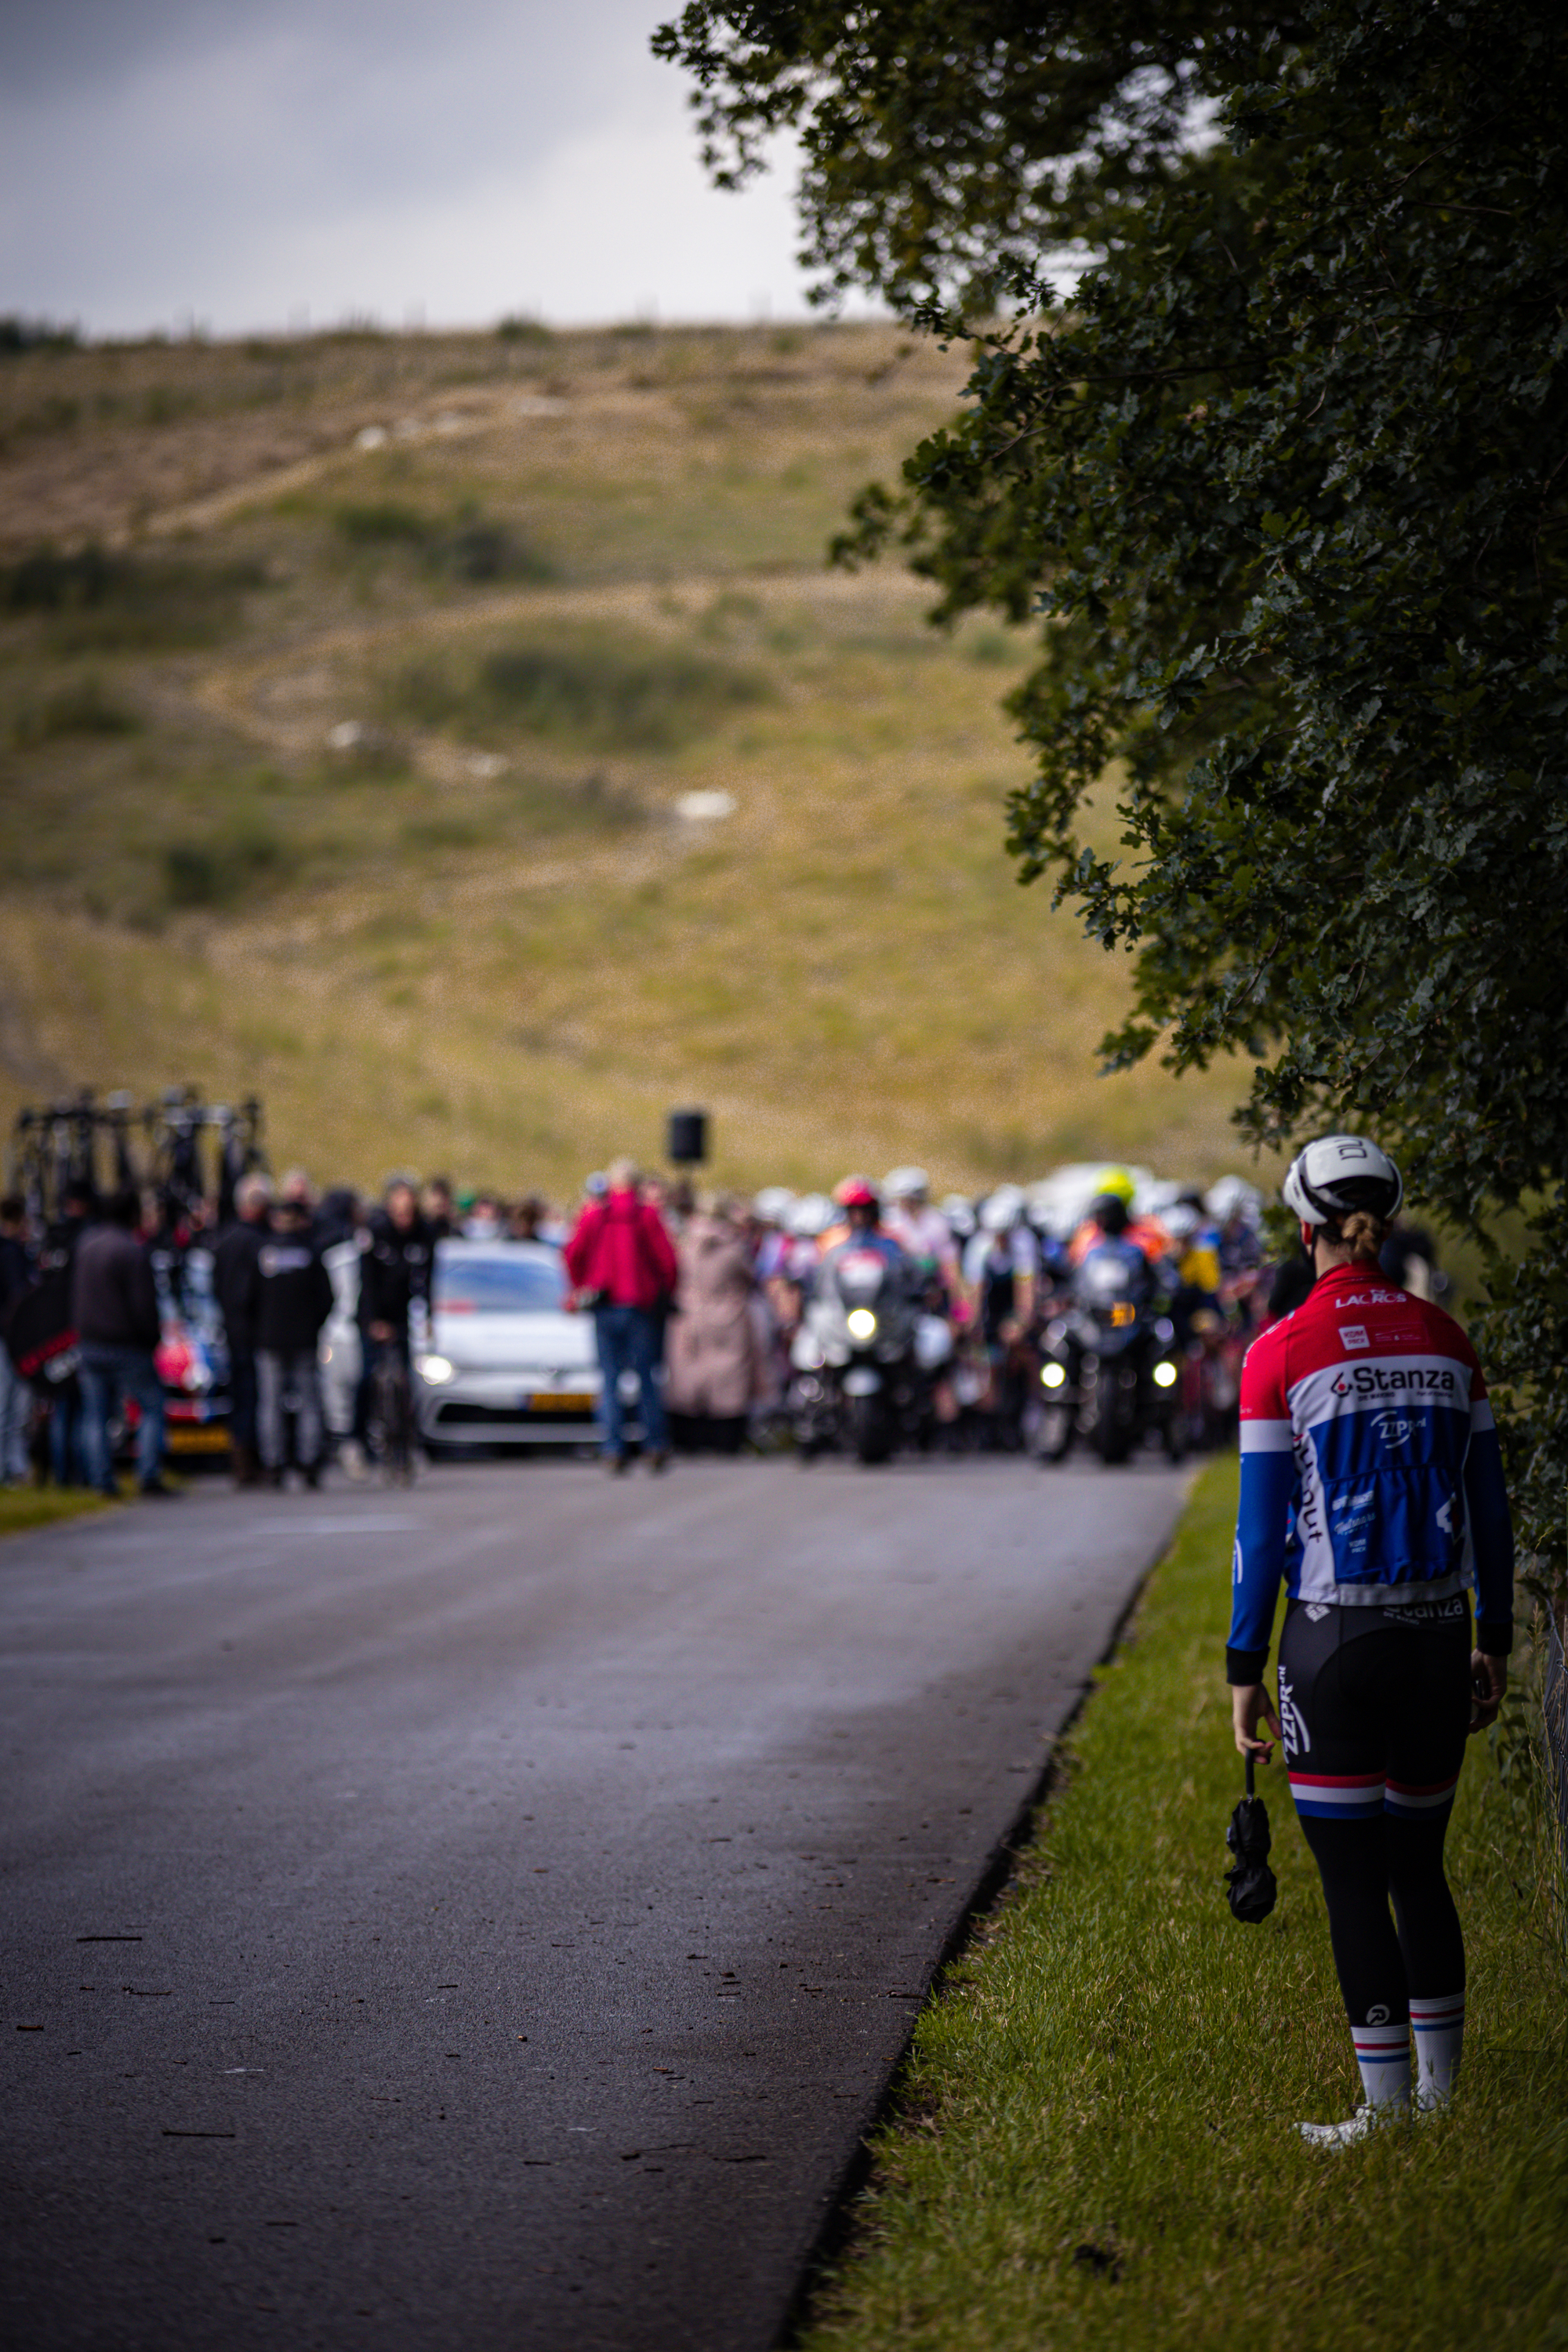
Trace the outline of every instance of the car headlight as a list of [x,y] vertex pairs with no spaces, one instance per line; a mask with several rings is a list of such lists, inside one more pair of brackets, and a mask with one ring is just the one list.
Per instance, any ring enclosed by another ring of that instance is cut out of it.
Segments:
[[1178,1377],[1177,1365],[1168,1360],[1162,1360],[1153,1367],[1152,1375],[1155,1384],[1166,1390],[1175,1384]]
[[1048,1361],[1042,1366],[1040,1376],[1042,1383],[1048,1389],[1056,1390],[1066,1383],[1067,1375],[1064,1367],[1056,1361]]
[[858,1307],[850,1310],[847,1317],[847,1326],[851,1338],[862,1342],[873,1337],[877,1328],[877,1317],[869,1308]]
[[418,1359],[417,1368],[423,1380],[429,1385],[444,1385],[455,1377],[456,1369],[449,1360],[438,1355],[431,1354]]

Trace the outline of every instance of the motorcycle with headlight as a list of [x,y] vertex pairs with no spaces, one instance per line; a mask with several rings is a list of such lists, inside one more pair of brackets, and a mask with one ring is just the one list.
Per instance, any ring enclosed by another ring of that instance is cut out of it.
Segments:
[[805,1459],[839,1443],[847,1444],[864,1465],[885,1462],[904,1444],[929,1444],[934,1385],[952,1353],[952,1332],[944,1318],[922,1311],[913,1286],[913,1268],[904,1257],[851,1241],[829,1252],[816,1270],[813,1289],[791,1346],[790,1412],[797,1448]]
[[1043,1462],[1060,1462],[1080,1440],[1112,1465],[1125,1461],[1137,1446],[1155,1435],[1171,1461],[1180,1460],[1185,1452],[1186,1427],[1182,1360],[1176,1333],[1146,1261],[1132,1245],[1110,1241],[1091,1250],[1077,1270],[1064,1310],[1049,1319],[1041,1336],[1038,1391],[1028,1413],[1028,1433],[1034,1452]]

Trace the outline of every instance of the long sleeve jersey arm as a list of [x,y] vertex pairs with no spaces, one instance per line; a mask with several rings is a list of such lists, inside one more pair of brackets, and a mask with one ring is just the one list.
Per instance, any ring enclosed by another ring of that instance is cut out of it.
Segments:
[[1227,1680],[1248,1686],[1262,1680],[1296,1507],[1299,1486],[1290,1419],[1281,1386],[1277,1350],[1259,1342],[1248,1353],[1242,1374],[1240,1435],[1240,1496],[1233,1560],[1233,1609],[1226,1656]]

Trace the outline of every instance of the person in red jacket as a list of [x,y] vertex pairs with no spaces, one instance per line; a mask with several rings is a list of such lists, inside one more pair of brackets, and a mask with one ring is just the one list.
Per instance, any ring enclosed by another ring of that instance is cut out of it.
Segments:
[[614,1472],[624,1471],[628,1463],[619,1383],[623,1372],[634,1372],[639,1383],[642,1423],[650,1468],[660,1472],[668,1461],[668,1438],[662,1394],[657,1379],[665,1318],[677,1285],[677,1260],[671,1240],[656,1209],[638,1196],[637,1170],[624,1159],[609,1167],[607,1194],[586,1202],[564,1250],[567,1270],[582,1306],[593,1308],[603,1384],[604,1456]]

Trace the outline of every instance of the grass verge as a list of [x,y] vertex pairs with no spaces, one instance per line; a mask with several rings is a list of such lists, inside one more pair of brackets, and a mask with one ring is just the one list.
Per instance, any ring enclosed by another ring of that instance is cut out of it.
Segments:
[[0,1538],[78,1516],[95,1513],[110,1507],[107,1499],[82,1489],[64,1489],[51,1486],[0,1489]]
[[1275,2352],[1382,2341],[1408,2347],[1568,2344],[1568,2008],[1559,1907],[1521,1814],[1478,1743],[1465,1769],[1448,1854],[1468,1945],[1470,2022],[1460,2095],[1449,2114],[1333,2157],[1305,2147],[1293,2123],[1349,2114],[1359,2095],[1316,1880],[1278,1763],[1266,1775],[1280,1901],[1261,1928],[1234,1923],[1223,1901],[1224,1827],[1239,1786],[1221,1675],[1237,1465],[1226,1459],[1205,1469],[1177,1537],[1072,1738],[1038,1834],[1005,1903],[921,2018],[897,2115],[880,2135],[847,2251],[818,2294],[802,2340],[814,2352],[837,2347],[1230,2347],[1263,2329]]

